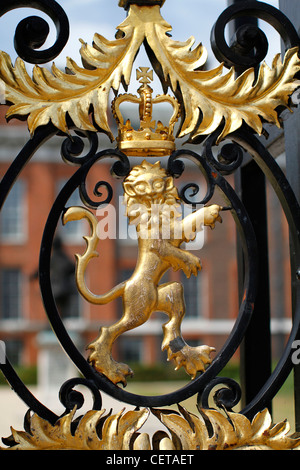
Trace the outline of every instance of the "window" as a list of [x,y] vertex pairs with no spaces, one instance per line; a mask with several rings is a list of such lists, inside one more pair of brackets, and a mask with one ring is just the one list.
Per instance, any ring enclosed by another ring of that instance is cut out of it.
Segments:
[[1,212],[0,225],[1,240],[5,243],[20,243],[24,242],[25,235],[26,217],[25,192],[25,186],[24,181],[18,180],[12,188],[6,200]]
[[201,276],[201,273],[198,277],[192,276],[188,279],[186,277],[183,273],[181,276],[181,281],[183,285],[184,289],[184,295],[186,307],[186,312],[185,317],[188,318],[197,317],[202,315],[202,303],[200,299],[202,299],[202,287],[203,281],[200,276]]
[[8,339],[10,340],[5,340],[6,350],[6,354],[8,359],[13,366],[17,366],[21,365],[22,359],[23,343],[21,340],[17,339]]
[[1,319],[16,319],[21,317],[21,305],[22,275],[20,269],[2,269],[1,272]]
[[120,344],[119,348],[121,360],[127,363],[137,363],[142,362],[143,356],[142,358],[143,352],[143,339],[135,337],[120,337]]

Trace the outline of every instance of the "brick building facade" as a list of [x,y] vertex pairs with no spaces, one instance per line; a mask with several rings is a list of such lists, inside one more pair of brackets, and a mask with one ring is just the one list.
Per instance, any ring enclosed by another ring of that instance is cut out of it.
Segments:
[[[14,363],[29,365],[37,363],[38,349],[38,335],[50,327],[42,303],[37,275],[40,245],[44,226],[50,209],[59,191],[77,169],[63,162],[59,153],[63,137],[55,137],[41,148],[22,172],[6,202],[0,221],[0,291],[1,296],[0,313],[0,336],[5,342],[9,358]],[[178,280],[184,283],[187,312],[182,329],[184,339],[191,345],[208,344],[219,350],[230,332],[239,310],[236,253],[236,229],[229,211],[223,215],[223,224],[206,231],[204,247],[195,253],[201,258],[203,269],[196,279],[193,275],[188,281],[180,272],[169,272],[168,280]],[[60,307],[63,320],[69,333],[75,333],[80,339],[83,354],[86,345],[96,337],[100,326],[114,322],[122,315],[122,306],[119,300],[103,306],[92,306],[76,295],[74,275],[74,254],[83,252],[85,245],[82,236],[88,234],[88,228],[83,221],[69,223],[67,227],[58,226],[57,235],[62,244],[63,256],[67,256],[66,268],[70,267],[69,290],[72,294]],[[270,219],[271,275],[273,328],[277,343],[284,341],[284,335],[290,325],[288,317],[290,311],[288,287],[288,233],[274,195],[269,191],[268,204],[276,216]],[[95,293],[106,292],[122,280],[127,279],[135,266],[137,251],[136,242],[128,237],[121,239],[108,238],[99,242],[99,257],[90,263],[88,274],[89,288]],[[162,325],[167,317],[157,312],[144,326],[126,334],[115,343],[114,358],[127,362],[157,363],[161,360]],[[7,126],[0,126],[0,175],[3,175],[28,138],[27,128],[20,124],[12,123]],[[114,203],[118,209],[119,197],[122,193],[120,181],[114,180],[110,174],[111,162],[95,164],[89,176],[89,190],[91,194],[97,181],[108,181],[114,189]],[[205,180],[187,165],[184,175],[178,181],[179,187],[196,180],[205,194]],[[126,219],[118,216],[117,234],[128,229]],[[67,205],[81,204],[77,191]],[[63,275],[59,280],[53,278],[53,288],[65,280]],[[216,194],[212,201],[223,204],[222,199]],[[60,304],[58,292],[56,304]],[[285,275],[282,281],[282,269]],[[232,176],[229,181],[234,184]]]

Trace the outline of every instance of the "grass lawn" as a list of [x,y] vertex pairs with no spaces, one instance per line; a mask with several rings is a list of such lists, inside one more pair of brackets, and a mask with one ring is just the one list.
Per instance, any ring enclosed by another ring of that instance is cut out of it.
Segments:
[[[293,379],[292,374],[291,374],[279,392],[273,400],[272,405],[273,406],[272,413],[273,422],[276,423],[286,420],[290,423],[291,428],[291,432],[295,432],[294,404]],[[133,393],[143,395],[161,395],[169,393],[179,389],[189,383],[189,379],[183,381],[156,381],[148,382],[144,381],[138,382],[133,381],[127,385],[129,386],[125,389]],[[196,395],[181,403],[189,412],[194,413],[198,415],[196,404]],[[177,405],[174,405],[169,408],[177,410]],[[238,412],[240,408],[238,405],[234,410]],[[232,376],[233,374],[228,375],[222,374],[224,376]],[[237,379],[237,377],[233,377],[232,378]]]
[[[182,369],[175,373],[173,368],[168,365],[159,365],[149,368],[140,368],[135,364],[130,365],[136,373],[134,380],[129,380],[126,390],[132,393],[140,395],[164,395],[175,391],[181,388],[190,382],[190,379]],[[286,419],[290,424],[292,433],[295,429],[294,405],[293,374],[291,374],[279,392],[273,400],[273,407],[272,414],[274,423],[280,422]],[[21,377],[24,382],[29,385],[36,384],[36,368],[28,368],[21,371]],[[227,366],[222,372],[222,377],[230,377],[239,383],[239,373],[238,366]],[[181,403],[189,412],[199,415],[196,405],[196,395]],[[0,385],[8,385],[3,376],[0,372]],[[241,407],[237,406],[234,411],[239,411]],[[177,404],[170,407],[177,410]],[[215,407],[213,403],[209,406]],[[180,380],[176,380],[179,376]]]

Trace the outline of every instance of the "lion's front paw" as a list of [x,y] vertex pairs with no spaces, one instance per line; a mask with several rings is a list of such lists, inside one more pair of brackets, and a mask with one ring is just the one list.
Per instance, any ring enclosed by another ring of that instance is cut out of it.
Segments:
[[192,347],[185,345],[181,350],[174,353],[169,356],[170,359],[173,359],[176,365],[175,370],[178,370],[182,365],[193,380],[196,376],[197,372],[204,372],[206,368],[212,361],[210,354],[216,349],[205,345],[196,347]]
[[201,262],[199,258],[191,253],[187,252],[184,252],[184,256],[179,260],[180,262],[180,267],[188,279],[192,274],[197,277],[198,271],[202,270]]
[[221,223],[222,223],[222,219],[220,215],[220,211],[222,211],[222,207],[216,204],[212,205],[204,208],[204,225],[206,226],[210,226],[212,229],[215,228],[215,224],[217,221]]
[[95,343],[89,346],[92,351],[89,356],[88,360],[98,372],[106,376],[109,380],[115,384],[121,383],[125,388],[127,384],[127,378],[133,376],[134,374],[130,367],[126,364],[121,363],[117,362],[108,354],[103,351],[98,351]]

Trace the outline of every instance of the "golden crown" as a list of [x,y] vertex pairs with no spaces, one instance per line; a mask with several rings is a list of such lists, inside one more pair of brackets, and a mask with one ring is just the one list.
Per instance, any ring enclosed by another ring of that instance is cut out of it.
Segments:
[[[140,67],[137,71],[136,79],[142,84],[138,90],[139,96],[129,94],[123,94],[116,97],[112,103],[112,111],[118,125],[118,133],[117,142],[118,148],[128,156],[146,156],[153,157],[170,155],[175,149],[175,138],[173,134],[175,124],[179,118],[180,108],[179,102],[175,98],[168,95],[159,95],[153,98],[153,91],[149,84],[153,79],[153,71],[146,67]],[[125,123],[120,109],[120,105],[125,102],[137,103],[139,107],[140,128],[136,131],[128,118]],[[153,105],[166,102],[170,104],[174,110],[168,125],[166,126],[160,121],[156,122],[152,118]]]

